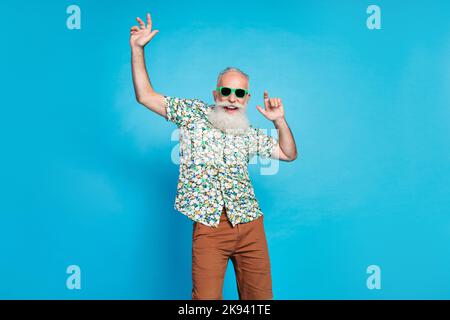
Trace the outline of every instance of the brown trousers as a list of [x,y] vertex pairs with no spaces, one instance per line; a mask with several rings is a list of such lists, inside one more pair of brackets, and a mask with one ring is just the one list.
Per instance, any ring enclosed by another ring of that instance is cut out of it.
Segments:
[[262,215],[257,219],[247,223],[238,224],[233,228],[227,217],[224,209],[221,216],[218,228],[207,226],[197,222],[193,223],[192,264],[192,276],[193,282],[192,299],[204,299],[219,300],[223,299],[222,294],[223,284],[228,262],[230,258],[235,270],[239,299],[244,300],[260,300],[273,299],[270,262]]

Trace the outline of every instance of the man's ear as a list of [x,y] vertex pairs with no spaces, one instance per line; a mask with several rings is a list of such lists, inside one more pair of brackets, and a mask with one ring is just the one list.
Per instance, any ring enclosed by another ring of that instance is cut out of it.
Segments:
[[214,101],[217,99],[216,94],[217,96],[217,91],[215,90],[212,91],[213,95]]

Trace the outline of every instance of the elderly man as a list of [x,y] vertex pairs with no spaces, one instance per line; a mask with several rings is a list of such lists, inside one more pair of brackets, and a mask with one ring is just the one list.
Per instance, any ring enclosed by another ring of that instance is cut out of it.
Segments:
[[246,115],[246,110],[250,97],[248,75],[236,68],[227,68],[219,74],[216,87],[213,91],[215,105],[210,105],[198,99],[183,99],[162,95],[154,91],[147,73],[144,56],[144,47],[159,31],[152,29],[151,15],[147,13],[147,25],[138,17],[139,26],[132,26],[130,33],[130,41],[132,56],[132,74],[136,98],[139,103],[177,125],[180,129],[180,172],[175,203],[175,208],[193,221],[192,248],[192,299],[222,299],[222,288],[228,260],[232,260],[236,276],[239,298],[256,300],[273,299],[270,263],[266,238],[263,223],[263,214],[255,196],[248,172],[248,163],[253,154],[265,158],[269,157],[286,161],[294,161],[297,155],[295,142],[285,118],[283,105],[280,98],[269,98],[268,93],[264,91],[264,108],[256,106],[260,113],[273,123],[278,132],[278,141],[258,129],[251,126]]

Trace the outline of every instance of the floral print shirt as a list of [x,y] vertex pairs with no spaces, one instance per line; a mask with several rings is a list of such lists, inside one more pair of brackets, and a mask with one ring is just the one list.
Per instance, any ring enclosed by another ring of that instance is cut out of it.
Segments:
[[251,126],[243,134],[237,135],[228,134],[216,128],[208,121],[207,114],[214,106],[197,99],[184,99],[168,96],[164,96],[166,112],[166,119],[176,124],[180,129],[180,164],[176,198],[174,208],[192,220],[213,227],[218,227],[223,207],[225,206],[228,219],[234,227],[239,223],[246,223],[258,218],[263,214],[255,196],[248,172],[248,165],[250,158],[254,155],[258,155],[262,158],[269,158],[278,141],[261,130]]

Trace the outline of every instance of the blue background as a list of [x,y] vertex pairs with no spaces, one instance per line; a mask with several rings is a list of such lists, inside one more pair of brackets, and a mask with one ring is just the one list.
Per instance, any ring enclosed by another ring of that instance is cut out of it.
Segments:
[[[138,104],[134,98],[130,69],[129,28],[149,10],[159,33],[146,49],[147,65],[154,88],[163,94],[204,99],[210,103],[218,72],[229,65],[239,67],[250,74],[252,98],[249,115],[255,125],[264,128],[273,127],[254,107],[262,102],[263,90],[283,98],[287,119],[295,135],[300,155],[294,163],[281,163],[277,175],[260,175],[260,165],[250,165],[251,176],[265,216],[265,225],[270,251],[275,299],[450,299],[450,25],[448,1],[245,1],[238,4],[216,1],[41,1],[1,2],[0,28],[2,34],[1,67],[1,145],[0,298],[50,299],[191,299],[191,221],[173,209],[179,167],[170,160],[177,142],[170,139],[175,126]],[[366,9],[372,3],[382,7],[382,30],[368,30]],[[79,264],[82,274],[81,290],[66,289],[66,266]],[[366,268],[373,264],[381,267],[382,290],[368,290]],[[68,30],[66,8],[73,3],[81,7],[81,30]],[[230,261],[224,287],[224,298],[237,299],[234,273]]]

